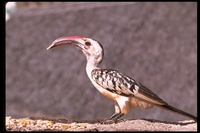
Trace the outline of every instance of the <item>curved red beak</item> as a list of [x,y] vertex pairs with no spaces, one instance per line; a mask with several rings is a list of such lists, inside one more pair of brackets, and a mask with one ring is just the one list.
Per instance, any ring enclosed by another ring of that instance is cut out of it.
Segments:
[[48,50],[54,47],[64,45],[73,45],[78,47],[79,48],[83,49],[84,47],[83,48],[84,37],[78,36],[64,36],[66,37],[61,37],[52,42],[51,45],[46,49]]

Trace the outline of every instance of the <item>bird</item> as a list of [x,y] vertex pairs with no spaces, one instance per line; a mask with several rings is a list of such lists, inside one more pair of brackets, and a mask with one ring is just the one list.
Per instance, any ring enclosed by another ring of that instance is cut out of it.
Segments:
[[108,120],[116,121],[123,116],[127,114],[132,108],[136,108],[147,109],[156,106],[179,114],[194,120],[197,121],[197,117],[184,111],[172,106],[162,99],[159,96],[142,84],[134,79],[114,69],[105,69],[99,68],[99,64],[102,62],[104,55],[104,50],[102,44],[98,41],[90,38],[74,35],[76,36],[64,36],[60,37],[51,43],[47,50],[51,49],[58,46],[69,45],[75,46],[83,52],[86,57],[87,61],[86,66],[86,71],[87,75],[94,86],[98,91],[106,97],[114,102],[115,112]]

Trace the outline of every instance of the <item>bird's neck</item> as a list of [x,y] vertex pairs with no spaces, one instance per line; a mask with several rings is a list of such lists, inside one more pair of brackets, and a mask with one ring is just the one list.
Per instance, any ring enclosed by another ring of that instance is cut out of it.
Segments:
[[97,69],[98,69],[98,67],[99,63],[98,63],[93,60],[88,59],[87,61],[86,70],[88,77],[90,78],[92,70]]

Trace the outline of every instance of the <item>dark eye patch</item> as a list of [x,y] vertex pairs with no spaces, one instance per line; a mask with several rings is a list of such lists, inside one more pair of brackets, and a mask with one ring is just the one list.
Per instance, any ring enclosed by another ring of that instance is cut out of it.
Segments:
[[92,44],[89,42],[85,42],[85,45],[90,46]]

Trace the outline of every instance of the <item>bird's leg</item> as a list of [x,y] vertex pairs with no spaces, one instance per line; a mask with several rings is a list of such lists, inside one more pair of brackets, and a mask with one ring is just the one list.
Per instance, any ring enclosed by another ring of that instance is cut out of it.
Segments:
[[110,124],[117,123],[119,118],[123,116],[124,114],[120,112],[119,113],[115,113],[108,119],[102,122],[104,124]]
[[115,123],[116,123],[118,119],[124,115],[121,111],[119,105],[117,104],[115,104],[115,113],[108,119],[111,120],[115,121]]
[[120,108],[117,103],[115,103],[115,113],[108,119],[104,122],[102,123],[107,124],[112,124],[114,121],[116,123],[118,119],[122,116],[123,116],[123,112],[122,114]]
[[111,120],[117,121],[118,119],[124,115],[124,114],[120,112],[121,113],[115,113],[108,119]]
[[118,103],[115,103],[115,113],[108,119],[111,120],[119,114],[121,113],[120,107],[119,107]]

